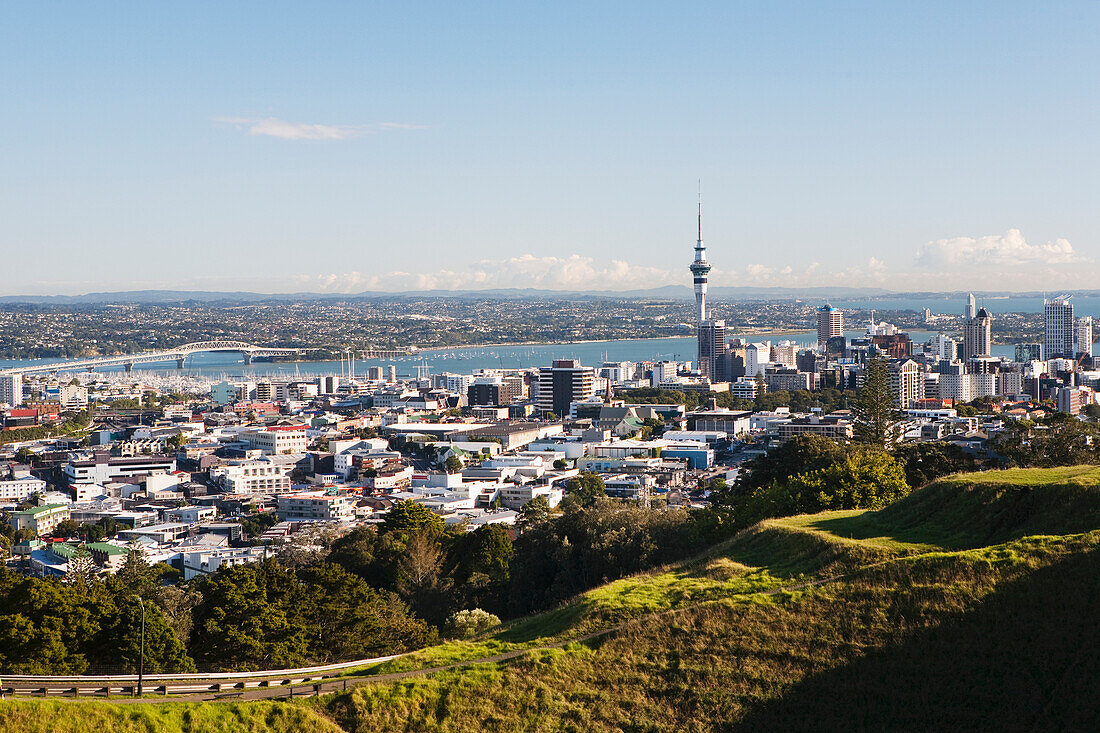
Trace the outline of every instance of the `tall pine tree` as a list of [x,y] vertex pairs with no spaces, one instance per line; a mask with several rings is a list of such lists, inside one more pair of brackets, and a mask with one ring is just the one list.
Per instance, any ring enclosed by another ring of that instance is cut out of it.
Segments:
[[900,414],[895,404],[895,397],[890,385],[890,371],[885,359],[881,357],[875,357],[868,362],[863,385],[858,391],[854,408],[854,432],[856,441],[886,448],[892,446],[897,439],[897,426],[900,418]]

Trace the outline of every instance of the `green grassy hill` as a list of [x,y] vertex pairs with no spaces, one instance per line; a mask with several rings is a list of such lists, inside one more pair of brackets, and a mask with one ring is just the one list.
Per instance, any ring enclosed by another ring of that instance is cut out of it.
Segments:
[[[1090,729],[1100,717],[1100,636],[1094,620],[1100,604],[1100,467],[976,473],[944,479],[879,512],[836,512],[765,521],[688,562],[604,585],[556,610],[516,622],[484,640],[446,643],[370,670],[377,674],[434,667],[521,649],[531,650],[507,662],[473,664],[397,681],[364,684],[346,693],[299,703],[250,703],[201,709],[207,721],[219,709],[225,724],[172,725],[181,730],[282,730],[289,714],[299,715],[301,730],[801,730]],[[100,703],[19,703],[0,708],[0,730],[85,730],[66,726],[67,712],[86,708],[133,723],[149,706],[116,708]],[[168,704],[147,711],[179,722],[184,703]],[[611,632],[556,648],[547,647],[608,628]],[[11,724],[17,714],[43,722],[39,728]]]

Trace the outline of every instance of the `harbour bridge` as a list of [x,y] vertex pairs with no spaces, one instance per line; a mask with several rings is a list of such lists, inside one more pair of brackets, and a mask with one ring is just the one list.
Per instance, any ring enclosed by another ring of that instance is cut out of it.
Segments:
[[62,361],[16,367],[0,370],[0,374],[50,372],[55,372],[85,369],[90,372],[102,367],[123,366],[128,373],[137,364],[167,362],[175,361],[178,369],[184,368],[186,358],[194,353],[205,352],[238,352],[244,354],[245,362],[249,364],[258,357],[295,356],[303,351],[293,348],[263,347],[239,341],[227,340],[214,340],[186,344],[168,349],[153,352]]

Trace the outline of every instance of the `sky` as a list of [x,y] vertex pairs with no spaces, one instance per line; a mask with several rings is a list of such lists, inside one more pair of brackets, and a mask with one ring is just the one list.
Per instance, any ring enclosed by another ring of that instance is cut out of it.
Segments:
[[655,3],[635,1],[586,3],[70,2],[0,3],[0,294],[60,294],[152,288],[300,292],[528,287],[607,291],[689,283],[700,181],[712,285],[786,286],[843,285],[908,290],[1039,290],[1100,287],[1100,208],[1096,204],[1100,149],[1100,2]]

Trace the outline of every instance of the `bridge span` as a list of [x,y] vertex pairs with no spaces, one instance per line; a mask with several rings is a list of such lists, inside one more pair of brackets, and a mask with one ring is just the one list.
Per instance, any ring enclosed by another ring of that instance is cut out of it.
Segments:
[[202,352],[238,352],[244,354],[246,363],[251,363],[255,357],[297,356],[304,350],[293,348],[265,347],[234,340],[213,340],[186,344],[172,348],[154,352],[71,360],[17,367],[1,370],[2,374],[22,373],[58,372],[85,369],[89,372],[101,367],[116,366],[123,366],[128,373],[135,364],[166,362],[175,361],[178,369],[184,368],[186,357],[192,354]]

